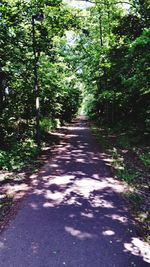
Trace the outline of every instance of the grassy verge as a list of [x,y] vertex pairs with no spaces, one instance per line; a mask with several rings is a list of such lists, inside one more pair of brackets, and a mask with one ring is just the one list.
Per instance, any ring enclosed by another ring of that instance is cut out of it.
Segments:
[[150,148],[146,142],[142,142],[142,138],[136,133],[131,129],[126,130],[122,131],[121,128],[115,128],[102,125],[98,125],[96,122],[91,122],[91,126],[92,130],[101,146],[105,151],[105,152],[111,160],[109,161],[111,169],[116,177],[124,181],[128,186],[128,192],[124,194],[124,196],[128,202],[129,206],[132,210],[137,221],[142,234],[149,243],[150,241],[150,174]]

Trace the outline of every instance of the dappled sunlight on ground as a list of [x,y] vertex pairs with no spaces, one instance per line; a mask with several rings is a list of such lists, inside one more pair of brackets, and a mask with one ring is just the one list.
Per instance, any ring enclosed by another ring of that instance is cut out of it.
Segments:
[[150,249],[149,245],[144,242],[138,238],[133,237],[130,243],[126,243],[124,244],[125,250],[123,251],[130,252],[134,255],[137,256],[142,256],[144,260],[145,261],[149,263],[150,263]]
[[[130,253],[135,255],[131,248],[134,239],[141,240],[136,237],[128,238],[128,232],[131,237],[133,232],[131,218],[128,219],[127,210],[122,200],[116,193],[124,192],[125,188],[124,185],[112,177],[110,175],[109,169],[107,169],[106,164],[111,161],[111,159],[107,159],[103,153],[98,153],[94,143],[91,147],[84,137],[85,129],[88,133],[88,127],[76,126],[69,127],[69,133],[66,137],[67,142],[59,145],[59,154],[52,160],[51,164],[44,168],[40,177],[39,190],[40,191],[34,190],[35,195],[40,194],[43,200],[40,208],[54,208],[63,209],[63,207],[70,207],[71,211],[75,208],[74,214],[72,213],[68,215],[69,220],[84,220],[87,224],[90,223],[93,228],[89,231],[85,231],[80,229],[67,224],[64,227],[65,231],[69,234],[81,240],[100,238],[102,236],[114,240],[109,240],[115,247],[115,243],[119,243],[122,244],[122,252]],[[147,262],[141,247],[141,254],[135,256],[143,257]],[[127,237],[121,236],[123,228]],[[66,144],[70,139],[72,140],[71,145]],[[77,139],[80,133],[80,140]],[[51,168],[52,173],[48,174]],[[125,242],[127,239],[129,242]]]
[[[68,129],[68,134],[64,135],[62,143],[55,147],[53,158],[43,167],[38,175],[31,175],[31,184],[28,189],[22,184],[15,189],[17,195],[29,189],[29,196],[18,216],[18,220],[14,226],[20,247],[23,240],[27,240],[26,253],[27,257],[25,264],[33,260],[36,266],[40,266],[38,263],[39,257],[46,261],[47,255],[50,255],[51,264],[42,266],[59,266],[66,265],[72,267],[80,266],[93,267],[103,266],[114,267],[129,267],[133,266],[142,267],[146,267],[150,261],[149,248],[137,235],[134,224],[127,210],[126,205],[118,193],[124,192],[126,189],[122,183],[113,178],[107,165],[104,153],[100,153],[95,142],[94,137],[92,138],[85,121],[73,124]],[[0,244],[0,250],[10,249],[11,241],[4,236]],[[18,257],[23,253],[19,252]]]
[[74,236],[81,240],[90,239],[94,238],[94,236],[90,234],[85,232],[81,232],[80,230],[75,229],[71,227],[67,227],[67,225],[65,228],[66,232],[67,232],[73,236]]
[[105,230],[107,231],[103,231],[102,234],[105,235],[112,236],[110,235],[115,235],[115,232],[111,230]]
[[22,182],[21,184],[14,184],[16,183],[8,184],[4,185],[1,191],[1,194],[5,194],[9,196],[9,197],[13,197],[15,199],[13,200],[21,199],[26,193],[27,192],[28,192],[31,187],[25,183]]

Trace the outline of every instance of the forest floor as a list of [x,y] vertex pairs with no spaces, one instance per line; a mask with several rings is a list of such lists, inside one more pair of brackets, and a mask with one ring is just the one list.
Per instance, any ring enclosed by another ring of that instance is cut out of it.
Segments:
[[59,132],[54,134],[54,138],[61,140],[51,148],[46,146],[38,160],[36,172],[31,169],[26,172],[19,173],[18,176],[13,174],[7,174],[7,178],[5,182],[1,182],[2,195],[8,197],[8,201],[4,210],[5,219],[1,225],[2,227],[7,226],[4,232],[2,230],[0,241],[0,258],[2,267],[25,266],[50,266],[57,267],[66,265],[72,267],[80,266],[93,267],[99,266],[104,267],[136,266],[143,267],[149,266],[150,261],[149,246],[140,236],[134,220],[128,208],[128,203],[120,196],[128,190],[125,184],[114,177],[112,173],[107,154],[101,148],[87,125],[87,121],[82,119],[71,124],[66,127],[62,127]]

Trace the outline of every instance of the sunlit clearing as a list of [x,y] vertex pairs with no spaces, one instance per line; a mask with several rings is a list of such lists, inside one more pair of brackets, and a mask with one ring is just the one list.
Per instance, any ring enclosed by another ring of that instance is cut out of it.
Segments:
[[130,252],[134,255],[137,256],[141,256],[143,259],[145,261],[149,263],[150,263],[150,246],[138,238],[134,238],[136,237],[132,238],[132,239],[131,243],[126,243],[124,244],[125,250],[125,252],[129,251]]
[[73,236],[81,240],[91,239],[94,238],[94,235],[90,234],[86,232],[82,232],[79,230],[75,229],[71,227],[67,227],[67,225],[65,228],[66,232],[67,232]]

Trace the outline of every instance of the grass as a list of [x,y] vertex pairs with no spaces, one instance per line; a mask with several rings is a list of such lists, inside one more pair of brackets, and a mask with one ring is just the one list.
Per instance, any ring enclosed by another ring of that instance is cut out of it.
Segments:
[[129,185],[134,183],[134,181],[135,183],[137,179],[139,175],[139,174],[138,172],[131,169],[129,169],[125,167],[123,170],[118,170],[117,172],[117,176],[122,180],[129,184]]

